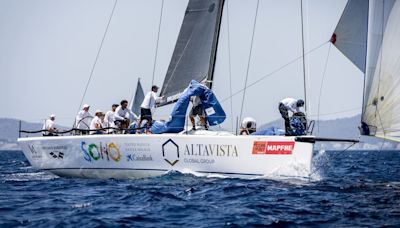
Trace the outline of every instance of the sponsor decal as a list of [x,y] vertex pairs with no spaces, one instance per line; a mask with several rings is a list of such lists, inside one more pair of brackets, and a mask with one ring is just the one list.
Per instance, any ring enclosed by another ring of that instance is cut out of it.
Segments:
[[48,151],[48,153],[52,158],[57,159],[63,159],[64,157],[65,151],[66,151],[68,147],[65,145],[58,145],[54,146],[42,146],[41,149],[45,151]]
[[252,154],[278,154],[285,155],[292,154],[294,148],[295,142],[287,141],[280,141],[282,142],[276,141],[256,141],[253,143],[253,147]]
[[35,145],[28,145],[28,148],[31,154],[32,154],[31,158],[32,156],[32,159],[41,159],[42,157],[42,155],[38,152],[37,151],[34,146]]
[[140,161],[153,161],[153,159],[151,155],[143,155],[129,154],[127,155],[126,156],[126,160],[127,162]]
[[187,163],[211,164],[215,163],[215,157],[239,157],[236,145],[222,144],[187,144],[183,147],[183,151],[179,151],[180,147],[171,138],[162,145],[162,149],[164,160],[172,166],[174,166],[179,160],[180,156],[184,157],[182,162]]
[[53,151],[49,153],[51,157],[53,157],[55,159],[63,159],[64,155],[64,153],[60,151]]
[[[179,155],[180,157],[179,151],[179,147],[171,138],[164,143],[162,145],[162,153],[164,160],[172,166],[174,166],[179,160]],[[176,153],[176,158],[175,156]]]
[[187,144],[185,147],[184,155],[196,156],[215,157],[223,157],[221,156],[230,157],[238,157],[238,154],[236,146],[232,145],[216,144]]
[[119,147],[114,143],[100,143],[98,144],[92,143],[88,145],[86,142],[82,141],[81,144],[81,149],[83,153],[84,159],[89,162],[91,162],[101,160],[111,161],[118,162],[120,161],[122,154],[120,151]]

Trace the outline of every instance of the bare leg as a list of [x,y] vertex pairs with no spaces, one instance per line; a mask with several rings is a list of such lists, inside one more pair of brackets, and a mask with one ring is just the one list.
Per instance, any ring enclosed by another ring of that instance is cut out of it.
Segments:
[[194,116],[190,115],[189,117],[193,127],[194,130],[195,128],[195,121]]
[[203,125],[204,126],[207,131],[208,129],[208,127],[206,122],[206,118],[204,116],[200,116],[200,120]]

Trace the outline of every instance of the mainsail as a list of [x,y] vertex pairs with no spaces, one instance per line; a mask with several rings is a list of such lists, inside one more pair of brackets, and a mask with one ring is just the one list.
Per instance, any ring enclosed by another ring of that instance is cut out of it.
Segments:
[[[362,134],[375,136],[393,140],[400,140],[400,115],[398,111],[400,108],[400,31],[400,2],[395,0],[369,0],[368,34],[366,58],[364,94],[362,118]],[[347,53],[350,51],[357,55],[363,51],[352,45],[352,49],[347,48],[347,52],[342,51],[348,58],[353,59],[352,55]],[[356,2],[360,8],[364,8],[361,5],[368,1],[354,0],[350,0],[347,6],[351,5],[351,2]],[[348,21],[346,25],[360,25]],[[346,7],[345,13],[351,9]],[[351,10],[358,10],[356,6]]]
[[130,101],[130,105],[129,109],[131,109],[133,113],[135,113],[138,117],[140,114],[140,108],[142,101],[143,103],[144,97],[144,92],[139,78],[138,80],[135,94],[131,102]]
[[178,38],[162,88],[161,93],[166,99],[167,103],[176,101],[192,79],[200,82],[205,80],[212,81],[216,51],[223,6],[223,0],[189,0],[189,1]]

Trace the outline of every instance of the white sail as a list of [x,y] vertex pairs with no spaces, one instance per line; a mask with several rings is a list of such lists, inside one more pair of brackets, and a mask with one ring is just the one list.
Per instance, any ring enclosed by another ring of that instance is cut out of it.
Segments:
[[396,140],[400,140],[400,116],[398,112],[400,105],[400,41],[400,1],[371,1],[370,34],[368,57],[367,82],[366,86],[363,117],[362,118],[363,122],[369,126],[370,135]]
[[340,20],[330,41],[346,56],[362,71],[365,72],[367,45],[368,17],[368,1],[364,0],[349,0],[347,4]]

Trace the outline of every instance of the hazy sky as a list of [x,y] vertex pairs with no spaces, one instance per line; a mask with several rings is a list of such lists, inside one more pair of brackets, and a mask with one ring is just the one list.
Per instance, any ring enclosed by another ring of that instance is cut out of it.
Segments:
[[[58,123],[71,127],[79,105],[107,24],[115,0],[0,0],[0,81],[0,117],[10,117],[35,122],[41,121],[52,113],[56,114]],[[263,79],[247,89],[244,104],[243,116],[254,116],[260,125],[279,118],[277,103],[285,97],[303,98],[302,60],[286,65],[301,56],[301,31],[300,0],[260,0],[255,30],[247,84]],[[91,110],[100,109],[107,111],[112,104],[124,99],[130,100],[135,90],[137,78],[141,77],[145,92],[151,85],[161,5],[162,0],[118,0],[113,18],[84,101],[92,105]],[[335,48],[327,44],[345,6],[346,0],[304,0],[305,52],[326,43],[306,57],[308,113],[315,120],[320,105],[320,118],[325,119],[352,116],[360,112],[363,74]],[[226,100],[222,103],[228,116],[235,120],[240,114],[243,94],[239,93],[231,99],[225,99],[243,88],[247,71],[257,0],[226,0],[221,29],[214,80],[214,90],[219,100]],[[155,74],[155,83],[161,86],[171,58],[187,4],[186,0],[165,0],[164,4]],[[166,107],[156,111],[156,116],[166,118],[173,107]],[[235,127],[229,117],[223,126],[228,129]],[[274,72],[286,64],[282,70]],[[327,67],[323,78],[325,63]]]

